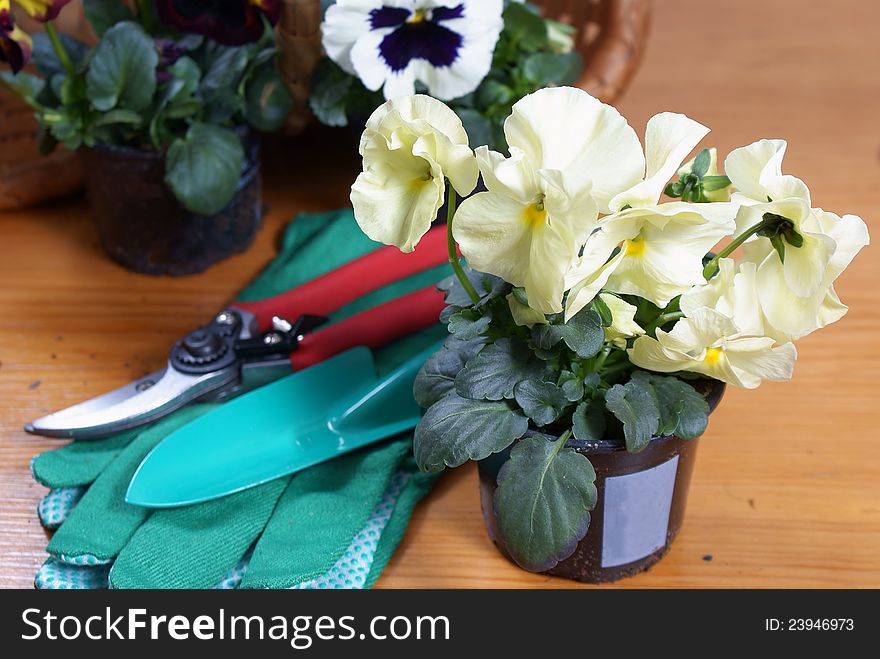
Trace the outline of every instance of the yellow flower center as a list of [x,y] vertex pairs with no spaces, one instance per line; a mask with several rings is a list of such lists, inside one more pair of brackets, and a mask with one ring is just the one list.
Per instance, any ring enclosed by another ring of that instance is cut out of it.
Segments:
[[546,225],[547,219],[547,212],[545,207],[543,201],[528,205],[524,212],[524,220],[530,225],[532,229],[537,229]]
[[420,190],[433,180],[432,172],[428,171],[424,176],[417,177],[411,181],[411,187],[415,190]]
[[416,24],[424,22],[427,18],[427,10],[423,9],[417,9],[413,11],[411,16],[407,19],[407,23]]
[[709,365],[713,365],[717,364],[721,357],[722,353],[722,348],[707,348],[705,356],[703,361]]
[[631,257],[637,257],[643,255],[645,250],[645,245],[644,240],[636,239],[626,241],[625,250],[625,255]]

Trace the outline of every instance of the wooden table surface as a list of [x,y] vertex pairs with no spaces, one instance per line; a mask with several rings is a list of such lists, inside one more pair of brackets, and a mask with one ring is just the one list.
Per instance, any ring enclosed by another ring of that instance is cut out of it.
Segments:
[[[667,557],[649,572],[619,583],[620,587],[880,587],[880,437],[877,414],[880,312],[880,260],[869,246],[837,284],[838,292],[852,310],[841,322],[799,342],[800,360],[791,384],[764,384],[758,391],[730,390],[701,442],[685,526]],[[30,587],[48,538],[36,520],[35,506],[44,489],[30,480],[28,465],[31,456],[56,444],[21,432],[23,422],[120,385],[162,365],[172,340],[206,320],[271,258],[284,223],[298,212],[330,209],[346,204],[348,186],[359,167],[348,137],[323,132],[304,141],[275,143],[267,163],[265,198],[271,211],[253,249],[201,275],[179,279],[158,279],[129,273],[104,258],[84,200],[74,199],[0,217],[0,587]],[[706,141],[723,153],[761,137],[789,139],[786,170],[807,180],[816,206],[860,215],[880,237],[880,123],[880,4],[866,0],[837,0],[833,4],[798,0],[743,0],[727,3],[664,0],[656,3],[655,25],[645,64],[620,108],[640,133],[650,115],[663,109],[684,112],[715,130]],[[378,585],[386,587],[570,587],[578,584],[519,571],[499,555],[486,537],[479,507],[475,469],[467,466],[446,477],[416,513],[405,539]]]

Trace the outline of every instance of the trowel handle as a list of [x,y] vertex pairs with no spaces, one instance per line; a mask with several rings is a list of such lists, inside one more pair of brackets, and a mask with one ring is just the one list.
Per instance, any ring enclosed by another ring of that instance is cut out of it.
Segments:
[[254,302],[238,302],[233,306],[255,314],[261,331],[271,329],[273,316],[280,316],[293,322],[301,315],[327,316],[366,294],[447,261],[447,239],[445,227],[437,227],[429,230],[413,253],[402,253],[395,247],[381,247],[332,271],[274,297]]
[[362,312],[342,321],[304,336],[297,349],[290,357],[295,370],[301,370],[355,346],[366,346],[374,350],[438,323],[440,314],[445,306],[443,293],[430,286]]
[[349,443],[359,446],[409,430],[416,426],[423,413],[413,396],[413,385],[419,371],[431,355],[442,347],[442,343],[438,343],[430,348],[412,357],[391,372],[351,399],[340,401],[340,405],[329,421],[329,428]]

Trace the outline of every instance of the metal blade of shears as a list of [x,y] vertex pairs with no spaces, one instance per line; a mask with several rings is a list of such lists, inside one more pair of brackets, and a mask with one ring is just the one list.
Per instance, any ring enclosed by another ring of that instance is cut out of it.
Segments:
[[26,432],[52,437],[82,439],[102,437],[140,426],[160,418],[189,403],[227,385],[238,377],[238,370],[233,368],[224,369],[203,375],[191,375],[182,373],[169,366],[165,369],[151,374],[108,393],[41,418],[25,426]]

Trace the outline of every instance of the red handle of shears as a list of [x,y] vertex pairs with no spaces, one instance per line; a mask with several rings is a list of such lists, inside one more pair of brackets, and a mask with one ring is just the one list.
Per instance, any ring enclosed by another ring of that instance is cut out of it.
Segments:
[[375,349],[436,324],[445,305],[443,293],[432,286],[422,289],[359,313],[324,329],[320,329],[305,336],[295,352],[290,355],[295,370],[303,369],[317,364],[348,349],[358,346],[365,346]]
[[415,252],[403,254],[395,247],[383,247],[293,289],[268,299],[254,302],[236,302],[234,306],[254,314],[262,331],[270,329],[272,316],[284,317],[292,322],[304,314],[327,316],[349,303],[372,291],[447,261],[447,241],[445,225],[432,229],[422,238]]

